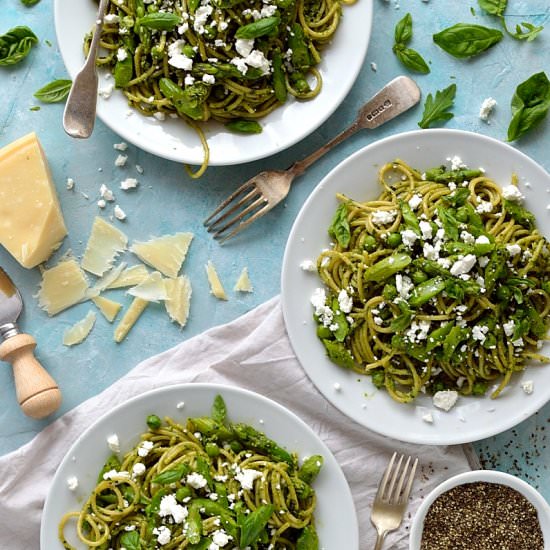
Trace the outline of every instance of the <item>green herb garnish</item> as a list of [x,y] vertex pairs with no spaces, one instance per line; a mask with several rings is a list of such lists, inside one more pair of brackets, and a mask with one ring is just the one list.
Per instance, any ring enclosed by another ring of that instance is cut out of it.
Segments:
[[480,25],[459,23],[440,32],[433,35],[433,39],[436,44],[448,53],[458,58],[467,58],[475,56],[485,51],[499,42],[503,38],[503,34],[500,30],[485,27]]
[[35,92],[34,97],[45,103],[55,103],[64,101],[67,97],[71,88],[72,81],[68,79],[58,79],[47,84]]
[[412,16],[408,12],[397,24],[395,28],[394,37],[395,42],[392,49],[399,60],[403,65],[411,70],[424,74],[430,73],[430,68],[420,54],[415,50],[406,47],[412,38]]
[[434,98],[431,93],[427,96],[424,108],[422,119],[418,124],[421,128],[427,128],[436,121],[447,121],[454,117],[454,114],[448,111],[453,105],[456,92],[456,84],[452,84],[443,90],[437,90]]
[[38,38],[28,26],[19,26],[10,30],[3,35],[0,35],[0,66],[9,66],[17,64],[29,54],[34,44],[38,43]]

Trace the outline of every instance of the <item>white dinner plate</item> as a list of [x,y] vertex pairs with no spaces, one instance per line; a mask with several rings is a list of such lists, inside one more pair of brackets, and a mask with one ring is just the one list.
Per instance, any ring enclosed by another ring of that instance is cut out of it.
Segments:
[[[105,439],[115,432],[119,437],[122,453],[127,452],[139,441],[139,436],[148,429],[144,420],[150,414],[168,416],[183,423],[189,417],[209,415],[214,398],[218,394],[222,395],[227,405],[229,419],[234,422],[245,422],[264,432],[288,450],[297,452],[300,458],[318,454],[324,456],[324,465],[314,485],[317,494],[316,525],[322,547],[328,550],[358,550],[358,526],[352,497],[346,480],[336,460],[322,441],[305,423],[287,409],[273,401],[256,393],[235,387],[212,384],[197,383],[170,386],[142,394],[120,405],[108,412],[83,433],[71,447],[62,461],[55,475],[46,500],[41,523],[40,550],[64,550],[58,538],[58,525],[63,515],[69,511],[78,511],[95,486],[98,473],[111,452]],[[69,491],[67,479],[76,475],[79,484],[76,491]],[[176,405],[182,402],[186,405],[180,410]]]
[[[336,110],[351,88],[364,62],[371,32],[373,5],[373,0],[360,0],[356,4],[343,6],[343,16],[333,40],[322,53],[322,60],[318,68],[322,74],[323,86],[321,93],[311,101],[291,100],[261,121],[263,133],[253,135],[238,135],[230,132],[220,124],[213,122],[204,126],[210,150],[210,165],[228,165],[244,163],[266,157],[289,147],[314,131]],[[194,164],[202,164],[203,150],[196,132],[180,119],[170,119],[160,122],[152,117],[140,116],[136,110],[132,116],[128,116],[129,106],[122,92],[115,90],[109,99],[98,98],[97,114],[102,121],[125,140],[155,155],[172,160]],[[54,7],[55,24],[58,43],[68,73],[73,79],[84,63],[83,38],[92,28],[96,18],[97,4],[91,0],[55,0]],[[106,80],[107,71],[100,72],[100,89],[112,84],[113,80]]]
[[[514,426],[534,413],[550,400],[550,366],[532,366],[514,378],[509,386],[498,399],[461,397],[449,413],[434,408],[430,397],[422,395],[410,404],[397,403],[383,390],[374,389],[370,378],[336,366],[326,357],[323,345],[317,337],[310,298],[314,289],[323,286],[316,272],[303,271],[299,266],[304,259],[316,260],[321,251],[331,245],[327,230],[338,204],[335,193],[340,192],[358,201],[371,200],[378,196],[381,190],[377,183],[377,171],[383,164],[399,158],[421,171],[447,163],[448,158],[457,155],[471,168],[484,167],[488,176],[501,185],[509,185],[513,172],[519,176],[519,186],[525,197],[525,206],[535,214],[539,230],[548,238],[550,234],[550,216],[546,206],[550,203],[550,175],[531,159],[514,148],[497,140],[469,132],[439,129],[408,132],[384,139],[362,149],[343,161],[322,180],[303,206],[289,235],[282,266],[282,306],[287,330],[296,355],[311,380],[330,402],[355,421],[376,432],[399,440],[423,444],[447,445],[474,441],[494,435]],[[534,392],[528,396],[519,385],[528,380],[534,381]],[[429,410],[433,413],[433,425],[421,419]],[[546,342],[540,353],[549,356],[550,343]]]

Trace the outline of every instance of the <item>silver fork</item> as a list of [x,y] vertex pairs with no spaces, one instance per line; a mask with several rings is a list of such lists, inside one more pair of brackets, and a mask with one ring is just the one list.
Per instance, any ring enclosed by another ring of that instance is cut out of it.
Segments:
[[399,456],[398,464],[394,464],[398,453],[394,452],[381,480],[374,500],[370,518],[378,533],[374,550],[381,550],[387,533],[396,529],[400,526],[406,509],[418,462],[418,458],[413,460],[409,455],[403,467],[404,455]]
[[285,170],[269,170],[261,172],[247,181],[225,200],[219,206],[203,223],[209,232],[222,243],[234,236],[280,203],[288,194],[293,180],[334,147],[361,129],[374,129],[409,109],[420,101],[420,90],[413,80],[405,76],[400,76],[390,82],[361,107],[353,124],[326,144],[302,160],[296,162]]

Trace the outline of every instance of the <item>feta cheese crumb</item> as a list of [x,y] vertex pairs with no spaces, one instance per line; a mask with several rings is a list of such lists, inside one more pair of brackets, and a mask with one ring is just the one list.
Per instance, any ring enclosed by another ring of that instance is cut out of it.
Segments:
[[458,260],[454,262],[450,269],[451,275],[456,276],[466,274],[472,269],[476,262],[476,256],[473,254],[466,254],[463,258]]
[[101,198],[102,198],[109,202],[114,201],[114,196],[111,190],[104,184],[103,183],[100,187],[99,191]]
[[117,219],[121,221],[125,220],[127,216],[126,215],[125,213],[119,205],[115,205],[114,211],[114,215]]
[[193,472],[188,474],[186,479],[186,483],[195,489],[199,489],[205,487],[207,484],[207,480],[202,475],[198,473]]
[[307,260],[303,260],[300,264],[300,268],[305,271],[309,271],[312,272],[316,271],[316,266],[314,262],[312,260],[306,259]]
[[179,410],[183,409],[185,406],[185,402],[183,401],[177,403],[176,408]]
[[427,423],[432,423],[434,422],[433,415],[431,411],[430,411],[422,416],[422,420]]
[[116,167],[122,167],[126,164],[128,157],[127,155],[119,154],[115,160],[114,164],[115,164]]
[[165,526],[160,526],[153,529],[152,533],[157,536],[157,541],[161,546],[165,545],[169,543],[171,539],[171,532],[169,528]]
[[507,245],[506,244],[506,249],[510,256],[510,257],[514,257],[522,252],[521,247],[521,246],[517,244],[511,244]]
[[433,397],[433,405],[443,410],[448,411],[456,404],[458,397],[458,393],[454,390],[443,390],[435,393]]
[[529,395],[533,393],[534,389],[534,384],[532,380],[527,380],[529,381],[522,382],[521,387],[524,392]]
[[422,203],[422,199],[421,195],[417,194],[416,194],[410,199],[409,199],[408,203],[412,210],[416,210],[417,207]]
[[67,178],[66,185],[67,190],[73,190],[75,185],[74,179],[70,178]]
[[487,122],[493,110],[497,103],[495,99],[491,97],[487,97],[482,103],[479,113],[479,118],[484,121]]
[[397,214],[396,210],[375,210],[371,215],[372,223],[379,225],[384,225],[389,224],[393,222]]
[[516,185],[511,185],[506,186],[502,188],[502,194],[503,198],[511,201],[522,202],[524,198],[524,196]]
[[139,462],[135,463],[132,469],[132,472],[133,476],[139,476],[145,473],[146,469],[145,465],[142,463]]
[[252,469],[244,469],[237,473],[235,477],[240,484],[243,489],[252,490],[253,486],[254,480],[262,476],[262,474],[260,471]]
[[119,439],[117,435],[118,434],[112,434],[107,437],[107,442],[110,449],[112,451],[115,453],[119,453],[120,451],[120,446]]
[[121,143],[117,143],[113,144],[113,148],[116,150],[121,151],[123,152],[126,151],[128,147],[127,143],[123,142],[119,142]]
[[121,190],[127,190],[135,188],[138,186],[138,180],[130,177],[125,179],[121,181],[120,186]]
[[67,479],[67,485],[70,491],[75,491],[77,488],[79,484],[78,482],[78,478],[76,476],[72,476],[68,478]]
[[137,452],[138,456],[142,457],[146,457],[149,453],[149,452],[153,447],[154,446],[153,442],[146,440],[141,443],[138,447]]
[[465,165],[460,157],[456,155],[447,158],[447,161],[449,161],[451,165],[451,170],[454,171],[459,170],[463,168],[466,168],[466,165]]

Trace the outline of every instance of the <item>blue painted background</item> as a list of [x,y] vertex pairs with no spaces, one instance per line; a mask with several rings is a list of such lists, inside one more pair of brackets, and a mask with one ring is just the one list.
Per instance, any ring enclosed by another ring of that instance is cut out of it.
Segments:
[[[38,104],[32,93],[52,79],[67,77],[56,45],[51,2],[44,0],[32,8],[26,8],[17,0],[3,0],[0,34],[21,23],[32,27],[41,42],[24,62],[12,68],[0,68],[0,147],[32,130],[37,132],[49,158],[69,232],[60,254],[70,249],[79,257],[83,252],[94,216],[111,214],[108,208],[102,213],[96,205],[99,187],[103,182],[115,191],[118,203],[129,215],[125,223],[115,222],[133,239],[143,240],[153,236],[182,230],[196,233],[184,269],[193,282],[193,298],[189,323],[182,331],[170,323],[162,307],[151,305],[122,345],[112,342],[112,326],[100,316],[89,340],[70,350],[61,344],[62,332],[92,308],[87,302],[50,319],[38,308],[34,296],[40,279],[38,270],[23,270],[4,250],[0,250],[0,262],[20,287],[26,303],[20,326],[34,335],[39,343],[38,356],[63,388],[64,400],[59,415],[110,385],[141,361],[213,326],[229,321],[280,292],[280,267],[286,239],[295,216],[309,193],[326,173],[349,154],[376,139],[415,128],[421,116],[421,106],[374,132],[358,134],[320,161],[298,180],[285,203],[233,242],[220,248],[202,228],[202,221],[229,192],[263,168],[283,168],[325,143],[352,121],[359,106],[390,79],[407,71],[400,66],[391,51],[394,25],[409,10],[414,18],[414,36],[410,46],[420,51],[433,69],[430,75],[415,77],[425,95],[456,81],[458,88],[453,117],[446,127],[468,130],[504,139],[510,118],[510,102],[515,86],[537,71],[545,70],[550,74],[550,27],[534,43],[522,43],[507,37],[489,52],[472,60],[459,61],[434,46],[430,35],[457,22],[474,22],[496,27],[496,20],[480,14],[475,1],[422,0],[374,0],[375,18],[367,60],[352,91],[335,114],[312,135],[287,151],[257,162],[225,168],[210,168],[200,181],[189,180],[180,165],[159,159],[129,146],[127,167],[115,168],[113,143],[121,140],[98,120],[92,139],[78,142],[66,136],[61,126],[62,105],[42,105],[38,112],[29,109]],[[513,430],[475,445],[487,467],[502,469],[524,477],[550,497],[549,458],[546,435],[550,427],[550,405]],[[9,452],[32,438],[49,420],[39,422],[23,417],[16,403],[9,365],[0,369],[0,453]],[[523,20],[550,26],[549,0],[509,1],[508,17],[510,27]],[[550,170],[550,119],[515,145]],[[212,258],[231,299],[222,303],[210,295],[203,265]],[[237,294],[231,290],[243,266],[248,266],[255,290],[253,294]],[[480,103],[490,95],[499,102],[489,125],[478,118]],[[140,189],[131,192],[117,191],[120,180],[130,176],[140,179]],[[64,185],[68,176],[76,181],[75,190],[67,191]],[[144,167],[144,175],[136,174],[135,163]],[[121,290],[117,297],[126,304],[129,300]]]

